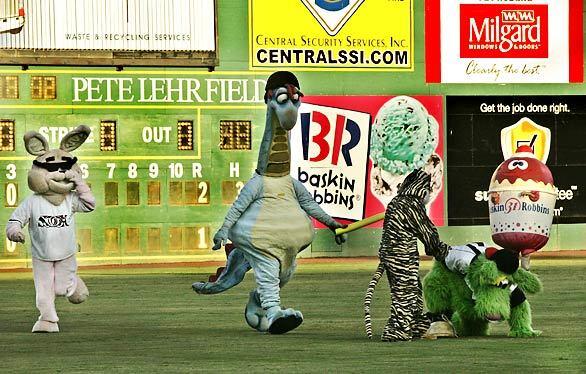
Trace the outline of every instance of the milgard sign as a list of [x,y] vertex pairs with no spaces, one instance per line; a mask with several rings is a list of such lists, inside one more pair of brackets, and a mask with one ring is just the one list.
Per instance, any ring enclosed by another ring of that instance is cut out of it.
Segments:
[[582,0],[426,0],[426,82],[431,83],[561,83],[583,82],[583,59]]

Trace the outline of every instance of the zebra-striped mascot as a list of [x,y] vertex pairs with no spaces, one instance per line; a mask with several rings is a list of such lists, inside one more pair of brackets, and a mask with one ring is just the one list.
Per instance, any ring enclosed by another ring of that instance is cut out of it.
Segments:
[[365,299],[365,324],[368,337],[372,338],[372,330],[370,314],[370,306],[374,290],[384,271],[386,271],[390,286],[392,301],[389,318],[382,334],[382,341],[402,341],[421,338],[429,327],[430,321],[423,311],[423,302],[421,282],[419,276],[419,255],[417,245],[417,239],[424,243],[426,254],[434,256],[438,260],[444,259],[449,250],[449,246],[442,242],[435,227],[427,215],[425,207],[430,195],[430,175],[418,169],[408,175],[400,187],[396,197],[391,200],[386,209],[381,242],[379,252],[380,263],[369,285]]

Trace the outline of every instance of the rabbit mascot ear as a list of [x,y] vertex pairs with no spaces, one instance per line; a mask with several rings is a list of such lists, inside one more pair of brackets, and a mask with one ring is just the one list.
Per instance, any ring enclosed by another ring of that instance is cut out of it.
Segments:
[[25,147],[28,153],[35,156],[40,156],[44,154],[49,151],[49,146],[47,141],[44,136],[37,132],[33,131],[29,131],[24,135],[24,139]]
[[89,136],[91,131],[89,127],[84,125],[80,125],[75,129],[66,134],[63,138],[60,144],[60,149],[67,152],[71,152],[81,146]]

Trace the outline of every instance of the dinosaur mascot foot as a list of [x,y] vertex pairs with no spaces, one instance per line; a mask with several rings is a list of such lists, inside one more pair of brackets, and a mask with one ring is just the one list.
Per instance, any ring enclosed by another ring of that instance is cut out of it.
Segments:
[[59,327],[57,323],[48,321],[38,320],[34,325],[32,329],[33,334],[34,333],[58,333],[59,331]]
[[248,325],[254,329],[260,332],[267,332],[269,328],[269,324],[267,316],[267,312],[261,307],[260,301],[259,294],[254,290],[250,292],[249,300],[246,306],[245,311],[245,319]]
[[75,290],[72,295],[68,296],[68,301],[74,304],[78,304],[82,303],[87,299],[89,295],[89,291],[87,287],[83,281],[78,275],[77,278],[77,285]]
[[206,286],[210,283],[208,282],[196,282],[192,284],[192,288],[196,293],[201,294],[209,294],[211,293]]
[[[269,325],[268,332],[272,334],[282,334],[292,330],[298,327],[303,321],[303,316],[301,312],[290,309],[282,310],[278,307],[271,307],[267,312]],[[273,308],[278,308],[275,312],[272,311]]]

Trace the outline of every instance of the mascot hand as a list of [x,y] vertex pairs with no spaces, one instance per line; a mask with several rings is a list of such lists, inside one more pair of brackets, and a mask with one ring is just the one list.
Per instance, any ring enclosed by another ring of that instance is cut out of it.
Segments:
[[212,248],[213,250],[217,250],[221,248],[221,247],[225,245],[228,239],[227,230],[226,230],[222,228],[215,234],[213,239],[214,245]]
[[74,170],[67,170],[65,173],[65,179],[69,181],[75,185],[75,187],[76,191],[80,194],[84,194],[85,193],[90,192],[90,187],[86,184],[81,175],[78,171]]
[[23,232],[18,227],[16,228],[11,230],[11,228],[7,229],[7,236],[10,241],[15,242],[21,243],[25,244],[25,237]]
[[343,234],[341,235],[336,235],[334,239],[335,239],[336,244],[340,245],[346,242],[348,235],[347,234]]
[[81,175],[77,172],[73,170],[67,170],[65,173],[65,179],[70,181],[74,183],[76,186],[83,182]]
[[335,237],[335,242],[339,245],[347,241],[347,234],[337,235],[335,235],[335,233],[336,229],[341,228],[345,228],[349,225],[338,223],[340,222],[334,221],[334,223],[328,227],[334,233]]

